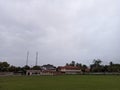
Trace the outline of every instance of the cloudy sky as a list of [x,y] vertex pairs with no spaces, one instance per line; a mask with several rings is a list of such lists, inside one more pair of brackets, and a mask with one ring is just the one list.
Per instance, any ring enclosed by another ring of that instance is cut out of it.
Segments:
[[25,65],[26,61],[26,54],[29,50],[29,65],[35,65],[35,54],[37,50],[39,53],[39,57],[38,64],[40,65],[49,63],[56,65],[65,65],[66,62],[70,62],[73,60],[80,63],[86,64],[88,65],[92,63],[93,59],[98,59],[96,58],[102,59],[103,63],[107,63],[111,61],[118,63],[120,63],[120,4],[120,0],[0,0],[0,61],[7,61],[13,65]]

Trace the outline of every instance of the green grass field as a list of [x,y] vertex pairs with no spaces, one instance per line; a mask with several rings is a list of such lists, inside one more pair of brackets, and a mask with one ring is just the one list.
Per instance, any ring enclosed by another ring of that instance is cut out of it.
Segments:
[[109,76],[107,75],[103,76],[102,75],[97,76],[93,75],[94,76],[90,75],[67,75],[65,76],[18,76],[4,77],[0,77],[0,90],[120,90],[120,76],[111,76],[113,75]]

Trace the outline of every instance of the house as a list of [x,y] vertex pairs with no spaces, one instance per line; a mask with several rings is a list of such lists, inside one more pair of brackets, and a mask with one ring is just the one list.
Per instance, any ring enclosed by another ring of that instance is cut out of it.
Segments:
[[45,71],[39,70],[27,70],[26,73],[26,75],[30,76],[33,75],[56,75],[56,71],[44,70]]
[[41,74],[42,75],[56,75],[56,71],[44,70],[46,71],[42,71]]
[[42,68],[42,71],[56,71],[56,67],[50,64],[46,64],[48,65],[44,65],[40,68]]
[[46,65],[41,66],[41,69],[35,70],[28,70],[26,71],[26,75],[55,75],[56,71],[56,67],[52,65],[48,64]]
[[43,71],[39,70],[27,70],[26,73],[26,75],[41,75],[41,72]]
[[82,72],[80,68],[76,66],[59,66],[57,69],[57,71],[65,74],[81,74]]

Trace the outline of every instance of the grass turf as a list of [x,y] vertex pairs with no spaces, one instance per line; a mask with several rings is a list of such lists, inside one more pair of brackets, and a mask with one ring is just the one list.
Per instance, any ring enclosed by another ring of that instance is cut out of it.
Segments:
[[66,75],[64,76],[18,76],[4,77],[0,77],[0,90],[120,90],[120,76],[114,76],[110,75],[112,76],[107,75],[103,76],[97,75],[99,76],[92,75],[94,76],[88,75]]

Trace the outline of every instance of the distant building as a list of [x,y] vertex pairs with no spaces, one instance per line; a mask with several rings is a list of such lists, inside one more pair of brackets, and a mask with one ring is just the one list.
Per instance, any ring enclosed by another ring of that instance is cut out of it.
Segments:
[[39,70],[27,70],[26,73],[26,75],[30,76],[33,75],[56,75],[56,71],[51,71],[47,70],[43,71]]
[[0,72],[0,76],[11,76],[15,74],[12,72]]
[[52,65],[48,64],[46,65],[41,66],[41,69],[39,70],[28,70],[26,71],[26,75],[55,75],[56,73],[56,67]]
[[80,67],[74,66],[59,66],[57,69],[55,66],[48,64],[46,65],[41,66],[41,70],[28,70],[26,71],[26,75],[56,75],[69,74],[81,74],[82,72]]
[[82,72],[80,68],[75,66],[59,66],[57,69],[57,71],[65,74],[81,74]]
[[27,70],[26,73],[26,75],[40,75],[41,74],[41,70]]
[[46,64],[48,65],[44,65],[41,67],[43,71],[56,71],[56,67],[50,64]]

